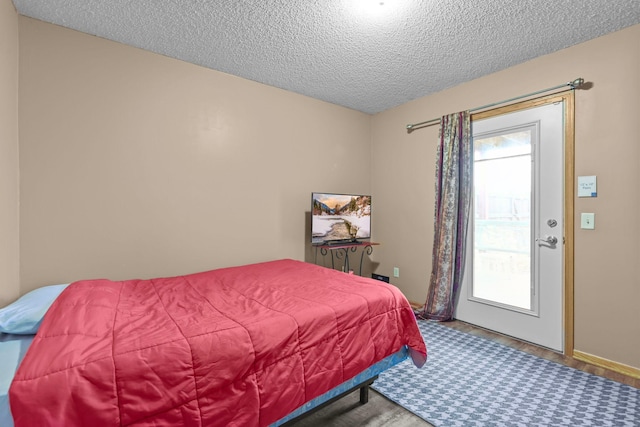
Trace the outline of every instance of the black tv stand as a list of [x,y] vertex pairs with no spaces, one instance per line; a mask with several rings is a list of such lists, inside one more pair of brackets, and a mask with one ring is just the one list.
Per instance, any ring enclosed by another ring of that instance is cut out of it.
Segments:
[[373,251],[373,246],[379,245],[380,243],[365,241],[359,241],[340,241],[328,242],[313,245],[315,248],[315,257],[314,261],[317,265],[317,259],[318,249],[323,257],[331,253],[331,267],[335,269],[334,253],[336,259],[344,259],[343,272],[350,273],[352,272],[349,259],[349,252],[356,253],[358,248],[362,248],[358,273],[358,275],[362,276],[362,266],[365,253],[370,256]]

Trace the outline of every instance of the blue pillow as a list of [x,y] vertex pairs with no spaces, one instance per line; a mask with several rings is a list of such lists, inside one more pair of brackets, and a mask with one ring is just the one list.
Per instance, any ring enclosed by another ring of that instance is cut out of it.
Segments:
[[47,286],[36,289],[24,295],[13,303],[1,309],[0,310],[0,332],[11,334],[36,334],[45,314],[54,301],[58,296],[69,284],[62,284]]

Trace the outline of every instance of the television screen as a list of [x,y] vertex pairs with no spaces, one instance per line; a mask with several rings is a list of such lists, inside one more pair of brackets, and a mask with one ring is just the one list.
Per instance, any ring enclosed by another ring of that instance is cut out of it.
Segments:
[[351,242],[371,238],[371,196],[367,195],[339,194],[313,192],[312,197],[312,211],[311,240],[313,244],[332,243]]

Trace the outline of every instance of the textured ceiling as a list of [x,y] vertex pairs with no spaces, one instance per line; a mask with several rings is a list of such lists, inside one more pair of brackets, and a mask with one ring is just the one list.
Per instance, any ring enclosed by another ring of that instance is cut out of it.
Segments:
[[368,113],[377,113],[415,99],[640,22],[640,0],[383,0],[335,0],[13,0],[20,14],[147,50]]

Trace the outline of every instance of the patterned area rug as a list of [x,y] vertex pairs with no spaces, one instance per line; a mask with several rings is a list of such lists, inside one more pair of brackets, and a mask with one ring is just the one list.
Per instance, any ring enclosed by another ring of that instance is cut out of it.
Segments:
[[452,329],[434,322],[420,320],[419,325],[428,348],[428,361],[420,371],[408,359],[382,373],[372,388],[437,427],[510,426],[613,426],[640,427],[640,390],[632,387],[549,361],[489,340]]

